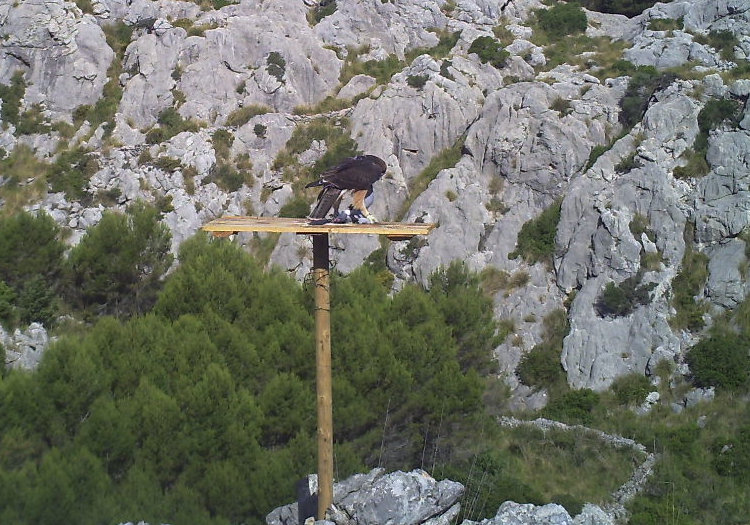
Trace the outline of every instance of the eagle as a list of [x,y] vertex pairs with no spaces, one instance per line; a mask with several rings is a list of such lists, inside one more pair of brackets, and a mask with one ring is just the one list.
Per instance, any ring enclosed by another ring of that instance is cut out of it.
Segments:
[[375,217],[367,210],[365,199],[371,200],[373,191],[373,184],[383,176],[387,168],[386,163],[379,157],[372,155],[362,155],[346,158],[334,167],[329,169],[322,173],[319,179],[306,185],[306,188],[323,186],[318,196],[316,206],[310,214],[309,219],[317,221],[323,220],[330,209],[334,207],[334,217],[338,217],[339,213],[338,208],[346,191],[352,191],[353,210],[358,211],[372,222],[376,222]]

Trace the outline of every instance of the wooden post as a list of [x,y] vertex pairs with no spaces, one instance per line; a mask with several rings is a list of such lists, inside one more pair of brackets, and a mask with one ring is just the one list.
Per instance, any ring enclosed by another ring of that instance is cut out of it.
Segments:
[[331,344],[330,314],[329,237],[326,233],[312,234],[313,242],[313,275],[315,286],[315,325],[317,384],[318,461],[318,520],[324,520],[326,512],[332,504],[333,494],[333,444],[332,399]]

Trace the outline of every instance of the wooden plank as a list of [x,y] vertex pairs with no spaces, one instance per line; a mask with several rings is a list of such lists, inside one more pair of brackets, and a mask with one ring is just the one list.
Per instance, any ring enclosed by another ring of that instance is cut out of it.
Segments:
[[225,236],[232,233],[243,232],[268,232],[308,234],[320,233],[351,234],[368,234],[385,235],[391,238],[401,240],[408,239],[417,235],[426,235],[434,228],[435,224],[421,223],[397,223],[389,222],[370,224],[340,224],[328,223],[320,225],[309,224],[308,219],[300,219],[273,217],[253,217],[230,216],[216,219],[204,225],[202,229],[218,236]]

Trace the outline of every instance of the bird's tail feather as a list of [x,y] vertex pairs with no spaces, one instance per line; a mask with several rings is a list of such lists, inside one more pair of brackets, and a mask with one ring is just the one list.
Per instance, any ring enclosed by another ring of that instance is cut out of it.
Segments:
[[342,190],[332,187],[325,187],[320,193],[318,197],[318,201],[315,207],[308,217],[310,218],[325,218],[326,215],[338,198]]

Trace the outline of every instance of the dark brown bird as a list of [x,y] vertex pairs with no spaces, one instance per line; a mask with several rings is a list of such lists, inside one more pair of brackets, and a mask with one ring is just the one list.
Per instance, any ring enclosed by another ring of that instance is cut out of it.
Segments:
[[324,172],[317,181],[307,184],[305,188],[323,186],[318,196],[317,204],[308,218],[317,220],[324,219],[330,209],[334,207],[334,217],[339,216],[338,207],[346,191],[352,191],[353,208],[359,211],[372,222],[377,221],[367,209],[365,203],[365,197],[372,193],[374,183],[381,178],[386,171],[387,167],[386,163],[378,157],[373,155],[362,155],[354,157],[345,158],[340,164]]

